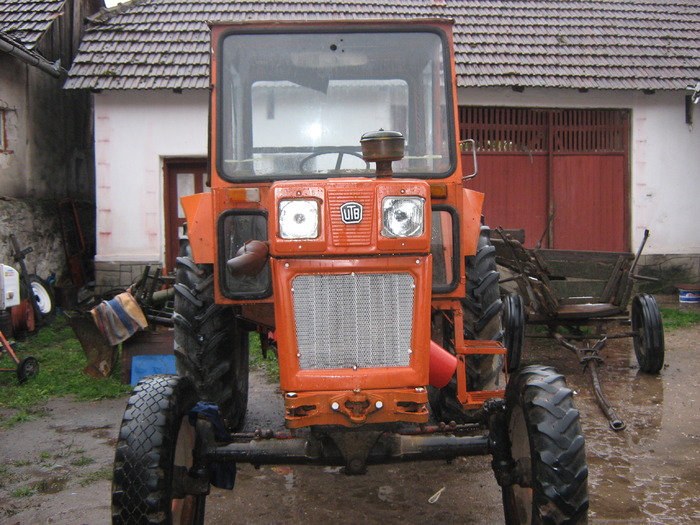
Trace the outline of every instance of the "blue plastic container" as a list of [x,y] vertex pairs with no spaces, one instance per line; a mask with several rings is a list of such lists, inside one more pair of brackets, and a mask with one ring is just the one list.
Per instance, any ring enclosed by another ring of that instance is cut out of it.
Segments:
[[141,355],[139,356],[133,356],[131,366],[131,385],[136,385],[141,378],[151,375],[158,374],[176,374],[175,355]]

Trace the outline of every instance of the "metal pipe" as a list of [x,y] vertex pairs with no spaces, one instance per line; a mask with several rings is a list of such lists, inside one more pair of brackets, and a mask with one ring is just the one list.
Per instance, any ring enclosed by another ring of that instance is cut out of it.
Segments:
[[4,35],[0,34],[0,51],[4,51],[26,63],[48,73],[56,78],[60,77],[62,70],[60,66],[60,59],[53,64],[37,53],[33,53]]
[[[252,440],[245,442],[236,442],[223,445],[210,447],[205,453],[209,461],[250,463],[255,465],[268,464],[310,464],[343,466],[346,462],[341,452],[329,441],[322,441],[309,438]],[[462,456],[486,455],[490,453],[488,436],[422,435],[408,435],[388,434],[382,436],[368,454],[366,464],[381,464],[405,461],[432,460],[449,460]]]

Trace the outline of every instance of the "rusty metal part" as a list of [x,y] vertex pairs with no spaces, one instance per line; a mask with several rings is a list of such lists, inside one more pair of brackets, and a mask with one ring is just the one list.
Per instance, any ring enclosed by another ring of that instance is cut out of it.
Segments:
[[[225,462],[250,463],[254,465],[271,464],[299,464],[341,466],[347,466],[346,458],[331,437],[327,434],[317,434],[311,433],[302,437],[291,437],[284,439],[254,439],[220,445],[212,444],[202,451],[208,462]],[[490,453],[489,436],[483,435],[458,436],[449,431],[443,434],[428,434],[410,435],[391,432],[381,432],[371,446],[361,452],[365,456],[364,465],[383,464],[406,461],[433,460],[451,460],[461,456],[486,455]],[[356,466],[364,466],[357,463],[358,456],[353,456]],[[236,439],[237,435],[232,435],[232,439]]]
[[375,423],[384,423],[400,421],[418,423],[427,423],[429,415],[427,406],[428,400],[427,390],[421,387],[410,389],[384,390],[368,390],[344,392],[319,392],[305,393],[287,392],[284,397],[285,403],[285,416],[288,428],[299,428],[311,425],[337,425],[349,427]]
[[576,354],[581,364],[584,365],[584,369],[590,372],[594,391],[598,404],[607,419],[612,430],[617,431],[621,431],[627,426],[617,415],[603,392],[596,368],[604,363],[599,354],[607,342],[608,338],[606,337],[599,338],[593,347],[588,346],[585,348],[578,347],[572,343],[561,333],[555,332],[551,335],[563,346]]
[[109,345],[104,336],[95,323],[89,313],[71,312],[67,312],[67,320],[75,335],[82,347],[87,359],[87,366],[84,368],[83,373],[98,378],[103,378],[109,376],[116,364],[118,356],[118,346]]

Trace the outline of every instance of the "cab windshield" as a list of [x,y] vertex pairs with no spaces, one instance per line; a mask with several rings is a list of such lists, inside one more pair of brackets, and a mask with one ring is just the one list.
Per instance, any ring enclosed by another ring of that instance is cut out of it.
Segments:
[[378,32],[351,29],[313,32],[309,29],[282,33],[232,31],[223,38],[218,52],[217,127],[218,172],[229,181],[371,176],[375,169],[362,160],[360,141],[363,133],[380,130],[400,131],[405,137],[405,158],[392,164],[395,176],[436,178],[449,176],[454,169],[456,150],[452,118],[447,113],[451,95],[451,81],[444,35],[432,29],[403,29]]

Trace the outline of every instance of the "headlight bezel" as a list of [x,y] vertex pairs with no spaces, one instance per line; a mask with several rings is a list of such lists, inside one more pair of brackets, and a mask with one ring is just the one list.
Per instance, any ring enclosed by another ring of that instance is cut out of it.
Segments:
[[[404,239],[417,238],[423,236],[425,229],[425,216],[426,198],[416,195],[387,195],[382,198],[381,205],[381,227],[380,235],[388,239]],[[403,221],[407,221],[403,224],[398,224]]]
[[[281,239],[294,241],[318,239],[320,235],[321,221],[320,204],[317,199],[303,198],[284,198],[279,200],[278,205],[278,234]],[[303,225],[298,219],[302,217],[307,224]],[[294,232],[295,228],[299,231]]]

